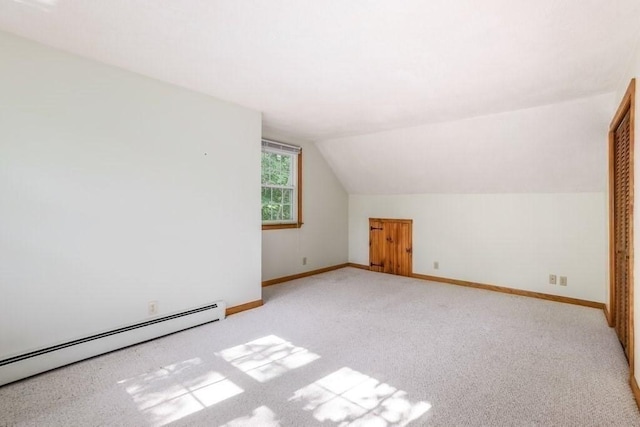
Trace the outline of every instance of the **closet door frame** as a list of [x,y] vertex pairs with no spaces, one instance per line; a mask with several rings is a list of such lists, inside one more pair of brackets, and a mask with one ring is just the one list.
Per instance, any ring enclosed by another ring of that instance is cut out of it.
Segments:
[[608,135],[609,143],[609,262],[610,283],[609,290],[609,303],[605,310],[609,326],[614,327],[616,316],[616,256],[615,199],[615,132],[627,114],[629,114],[630,137],[629,148],[629,189],[630,195],[629,220],[628,277],[628,322],[627,326],[628,334],[627,352],[630,369],[630,381],[634,378],[634,284],[634,252],[633,248],[634,186],[634,141],[635,119],[635,79],[632,79],[610,125]]

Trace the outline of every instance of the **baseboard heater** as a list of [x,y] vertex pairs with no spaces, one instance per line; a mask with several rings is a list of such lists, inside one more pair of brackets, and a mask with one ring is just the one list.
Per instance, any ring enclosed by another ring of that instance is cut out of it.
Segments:
[[226,305],[223,301],[217,301],[208,305],[130,325],[107,331],[51,346],[13,356],[0,360],[0,386],[56,368],[122,348],[207,323],[225,319]]

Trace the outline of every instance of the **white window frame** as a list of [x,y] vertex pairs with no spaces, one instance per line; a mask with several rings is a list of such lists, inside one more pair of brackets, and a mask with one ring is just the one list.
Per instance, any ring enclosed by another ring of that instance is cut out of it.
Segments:
[[292,220],[262,220],[263,229],[292,228],[298,228],[302,226],[301,217],[301,210],[299,205],[301,202],[301,180],[299,175],[301,172],[301,147],[270,140],[262,139],[262,152],[279,154],[291,157],[291,185],[286,186],[266,184],[261,184],[261,188],[278,188],[292,190],[291,205]]

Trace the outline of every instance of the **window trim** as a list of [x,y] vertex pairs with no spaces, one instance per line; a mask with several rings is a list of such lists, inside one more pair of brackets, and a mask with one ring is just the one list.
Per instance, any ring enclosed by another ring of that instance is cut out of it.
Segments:
[[[267,223],[269,224],[262,223],[262,230],[288,229],[301,228],[303,224],[302,217],[303,210],[302,207],[302,175],[303,171],[302,164],[302,147],[295,147],[299,150],[297,155],[296,164],[297,162],[296,192],[297,202],[296,200],[297,210],[297,219],[295,222],[279,223]],[[294,147],[288,144],[281,143],[276,141],[266,139],[262,139],[264,145],[264,142]]]

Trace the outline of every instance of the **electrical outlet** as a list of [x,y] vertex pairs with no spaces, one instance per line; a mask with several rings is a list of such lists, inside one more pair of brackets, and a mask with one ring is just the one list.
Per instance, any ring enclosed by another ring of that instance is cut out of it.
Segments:
[[435,261],[433,264],[433,268],[436,270],[439,269],[439,262]]
[[567,286],[567,277],[565,276],[560,276],[560,286]]
[[302,260],[302,265],[307,265],[307,257],[303,257]]
[[157,301],[150,301],[148,305],[148,314],[151,315],[156,315],[158,311],[158,305]]
[[549,277],[549,284],[556,285],[557,283],[557,276],[553,274],[550,274]]

